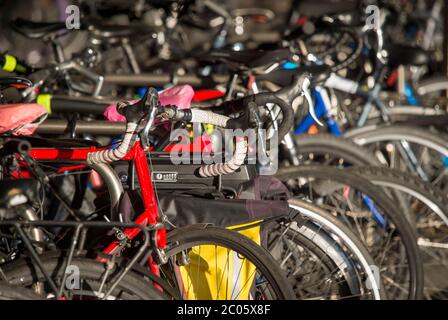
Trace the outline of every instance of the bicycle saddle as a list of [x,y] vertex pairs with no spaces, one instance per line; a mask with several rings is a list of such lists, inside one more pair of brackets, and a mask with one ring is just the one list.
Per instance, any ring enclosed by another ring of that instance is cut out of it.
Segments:
[[239,69],[247,69],[256,68],[269,65],[278,62],[285,60],[291,57],[291,52],[287,49],[279,49],[267,51],[255,50],[251,50],[235,51],[228,49],[221,49],[212,51],[203,59],[214,61],[219,61],[232,64]]
[[44,107],[35,103],[17,103],[15,104],[4,104],[0,105],[0,133],[10,133],[14,135],[31,135],[46,118],[48,114]]
[[417,47],[408,46],[406,45],[390,44],[385,47],[389,55],[388,58],[388,65],[392,67],[396,67],[400,65],[406,65],[419,66],[424,65],[429,63],[431,58],[429,52]]
[[[0,180],[0,208],[10,208],[28,202],[35,202],[38,200],[39,188],[38,189],[39,184],[37,180],[31,179],[16,179],[12,180]],[[27,198],[23,198],[24,195]]]
[[297,69],[287,70],[282,69],[276,70],[267,74],[258,75],[255,79],[262,81],[270,81],[277,85],[281,87],[285,87],[291,84],[295,76],[302,75],[300,74],[306,73],[310,74],[312,78],[311,79],[313,83],[317,83],[322,82],[327,79],[331,72],[331,68],[326,65],[314,65],[312,66],[302,66]]
[[35,22],[27,20],[20,18],[18,18],[10,22],[10,25],[13,30],[28,38],[34,39],[38,39],[50,34],[52,34],[66,28],[65,22]]
[[318,1],[312,0],[302,0],[295,9],[303,15],[311,17],[319,17],[323,15],[333,15],[356,11],[358,4],[358,0],[347,0],[343,1],[327,0],[322,0]]

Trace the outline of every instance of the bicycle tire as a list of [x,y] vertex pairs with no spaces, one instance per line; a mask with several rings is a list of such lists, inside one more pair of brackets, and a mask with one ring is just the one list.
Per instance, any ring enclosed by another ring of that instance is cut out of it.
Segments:
[[408,299],[420,299],[422,295],[423,285],[423,269],[419,249],[416,241],[417,237],[416,232],[390,199],[382,190],[365,179],[353,173],[336,168],[323,166],[301,166],[297,167],[288,167],[280,169],[275,176],[283,181],[290,179],[293,177],[316,178],[334,181],[341,184],[353,186],[354,189],[360,191],[371,199],[381,210],[396,226],[400,233],[404,247],[406,251],[409,267],[410,282],[409,286]]
[[418,243],[422,251],[422,256],[426,273],[424,291],[425,298],[430,299],[435,297],[438,299],[446,299],[446,293],[444,289],[444,285],[441,281],[446,274],[446,263],[448,258],[446,252],[448,238],[445,231],[448,230],[448,202],[445,195],[439,190],[428,183],[412,175],[388,168],[370,167],[357,168],[353,167],[351,171],[361,174],[374,184],[390,190],[395,190],[407,195],[411,213],[410,219],[416,227],[419,237]]
[[[311,135],[300,135],[295,137],[297,149],[296,153],[303,162],[304,157],[312,155],[312,160],[310,164],[308,160],[304,161],[306,165],[311,165],[315,164],[324,165],[331,165],[339,167],[364,166],[383,166],[367,149],[356,144],[351,140],[323,133],[325,134]],[[404,200],[401,194],[395,192],[394,196],[399,203],[403,203]],[[338,161],[332,164],[328,162],[327,155],[335,157]],[[324,158],[318,157],[324,155]]]
[[349,164],[359,166],[369,165],[373,166],[380,165],[379,161],[365,149],[356,144],[352,140],[337,137],[330,134],[320,134],[314,135],[303,134],[294,137],[297,148],[297,152],[301,155],[309,153],[320,155],[328,154],[337,156]]
[[344,133],[344,137],[351,139],[357,144],[363,146],[370,143],[382,141],[397,140],[405,140],[413,143],[420,144],[431,149],[448,156],[448,145],[446,140],[430,131],[417,127],[398,125],[374,125],[350,130]]
[[[163,298],[157,291],[151,283],[146,281],[132,271],[127,273],[112,292],[115,297],[122,293],[121,299],[130,300],[141,299],[146,300],[159,300]],[[10,284],[28,287],[36,283],[45,283],[45,277],[41,271],[33,262],[30,258],[23,258],[10,263],[2,267],[7,279]],[[99,289],[102,278],[105,272],[105,264],[91,259],[80,257],[73,257],[70,266],[76,266],[79,271],[79,276],[82,277],[83,283],[87,283],[92,290]],[[65,254],[54,253],[45,254],[40,257],[40,261],[47,274],[51,275],[53,279],[61,279],[64,273],[63,266],[63,261],[66,257]],[[115,276],[118,269],[114,266],[109,273],[111,277]],[[84,289],[79,291],[83,293]],[[103,293],[108,290],[106,288]]]
[[205,245],[219,245],[241,254],[249,260],[257,269],[262,271],[265,278],[270,282],[277,297],[282,300],[291,300],[296,298],[290,285],[278,264],[273,258],[267,250],[257,244],[247,237],[235,231],[206,225],[191,225],[182,228],[176,229],[168,233],[167,240],[169,244],[175,244],[175,246],[168,246],[166,253],[167,257],[173,257],[183,250],[196,246]]
[[373,183],[379,186],[390,186],[399,190],[405,192],[414,196],[429,206],[435,208],[442,219],[448,222],[448,201],[443,192],[434,187],[429,183],[424,181],[413,175],[407,174],[400,171],[385,167],[372,167],[367,166],[363,167],[351,167],[349,170],[361,175]]
[[[419,166],[419,175],[429,181],[432,181],[433,185],[443,190],[448,188],[448,182],[446,174],[446,159],[448,159],[448,137],[442,133],[434,133],[428,130],[413,126],[395,125],[375,125],[352,130],[345,134],[345,137],[350,138],[356,143],[367,148],[374,148],[379,145],[379,154],[384,158],[384,144],[391,145],[405,142],[412,151],[418,150],[422,155],[427,154],[425,163],[421,162],[417,159]],[[403,154],[390,159],[390,166],[398,166],[394,163],[398,160],[400,165],[402,166],[401,170],[408,172],[418,171],[414,168],[409,168],[409,160],[403,158]],[[434,159],[440,159],[436,163]],[[413,153],[413,157],[418,157]],[[405,154],[405,158],[409,157]]]
[[[308,237],[308,241],[309,245],[318,247],[331,258],[337,249],[343,248],[346,259],[354,260],[355,265],[361,269],[361,273],[365,273],[370,282],[376,284],[373,290],[374,300],[382,300],[386,299],[386,293],[383,285],[381,279],[375,279],[375,275],[371,273],[371,267],[376,264],[365,246],[351,230],[332,215],[318,206],[308,202],[294,198],[288,201],[291,208],[298,211],[302,217],[305,217],[314,223],[319,230],[327,229],[331,232],[329,235],[331,239],[337,238],[340,242],[338,248],[329,249],[321,246],[321,242],[316,242],[316,232],[312,232],[308,235],[304,233],[302,237]],[[337,262],[337,258],[332,261]],[[345,269],[347,273],[348,268]],[[364,282],[364,278],[361,282]]]

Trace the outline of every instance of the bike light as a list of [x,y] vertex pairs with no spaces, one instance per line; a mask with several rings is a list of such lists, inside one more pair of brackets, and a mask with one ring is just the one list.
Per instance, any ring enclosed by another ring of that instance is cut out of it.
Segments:
[[165,248],[167,244],[166,237],[166,229],[164,228],[156,230],[155,238],[157,248],[162,249],[164,249]]

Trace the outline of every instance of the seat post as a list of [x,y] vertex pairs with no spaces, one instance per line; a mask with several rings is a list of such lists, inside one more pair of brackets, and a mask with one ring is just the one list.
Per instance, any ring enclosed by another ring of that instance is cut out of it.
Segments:
[[132,70],[135,74],[140,74],[141,70],[137,60],[133,49],[129,42],[129,38],[123,38],[121,42],[121,45],[124,51]]

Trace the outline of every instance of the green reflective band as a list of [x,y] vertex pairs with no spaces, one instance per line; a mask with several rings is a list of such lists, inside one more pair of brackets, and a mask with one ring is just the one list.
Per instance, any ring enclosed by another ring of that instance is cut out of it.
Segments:
[[27,71],[26,67],[20,64],[17,64],[15,68],[15,71],[21,73],[26,73]]
[[16,58],[14,56],[7,54],[4,55],[5,59],[5,62],[3,66],[3,70],[7,71],[8,72],[13,72],[15,69],[17,62]]
[[38,104],[44,107],[50,115],[52,113],[51,108],[51,95],[49,94],[39,94],[37,98],[37,104]]

